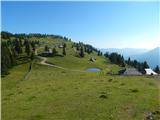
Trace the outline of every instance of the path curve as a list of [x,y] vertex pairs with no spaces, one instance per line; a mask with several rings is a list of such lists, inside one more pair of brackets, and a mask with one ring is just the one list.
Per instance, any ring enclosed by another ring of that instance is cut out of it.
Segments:
[[73,70],[59,66],[47,63],[47,58],[45,57],[37,56],[37,58],[42,60],[40,63],[40,64],[49,66],[61,69],[70,71],[81,72],[86,72],[88,71],[77,70]]

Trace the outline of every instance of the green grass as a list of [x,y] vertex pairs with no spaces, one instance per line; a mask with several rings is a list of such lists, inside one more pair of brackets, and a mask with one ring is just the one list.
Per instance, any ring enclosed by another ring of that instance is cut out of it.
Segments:
[[[28,68],[28,64],[24,65],[18,66],[11,70],[11,74],[2,79],[2,118],[5,120],[29,120],[27,119],[34,120],[55,119],[74,120],[78,120],[82,119],[89,120],[95,119],[99,120],[100,119],[104,120],[108,119],[133,120],[139,120],[144,118],[145,112],[158,109],[159,102],[158,95],[159,90],[157,86],[159,84],[157,80],[153,78],[141,77],[132,77],[112,76],[104,75],[100,73],[93,73],[85,72],[81,73],[77,72],[66,71],[59,69],[45,66],[37,64],[34,65],[33,70],[28,80],[22,80]],[[106,98],[100,98],[101,94],[107,96]],[[112,79],[112,81],[108,80]]]
[[[143,76],[125,76],[111,75],[105,74],[111,71],[115,73],[121,68],[116,65],[110,64],[109,61],[102,57],[98,57],[95,53],[90,55],[86,55],[85,58],[79,58],[74,56],[74,52],[68,46],[67,51],[67,56],[63,57],[58,57],[48,58],[48,61],[57,65],[70,69],[71,70],[64,70],[52,67],[42,65],[37,62],[34,63],[33,68],[28,80],[24,80],[24,76],[28,71],[29,67],[29,63],[16,66],[10,70],[10,74],[3,78],[2,79],[2,119],[5,120],[141,120],[145,119],[146,113],[149,111],[154,111],[159,110],[160,106],[159,91],[160,82],[159,82],[158,78]],[[81,72],[71,71],[72,70],[77,70],[84,71],[90,67],[97,67],[103,70],[98,73],[85,72]],[[97,59],[96,62],[89,62],[88,59],[92,56],[96,56]]]

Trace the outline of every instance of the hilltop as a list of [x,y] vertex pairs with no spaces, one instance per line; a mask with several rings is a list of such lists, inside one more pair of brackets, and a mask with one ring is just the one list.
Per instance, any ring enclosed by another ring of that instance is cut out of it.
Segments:
[[[148,76],[121,76],[117,75],[118,71],[122,69],[122,66],[114,64],[107,58],[103,56],[93,47],[80,42],[81,43],[76,43],[66,37],[58,36],[36,36],[32,34],[32,36],[27,36],[28,41],[39,41],[36,45],[37,55],[39,55],[45,51],[45,49],[51,49],[55,48],[57,52],[52,56],[45,57],[46,63],[52,65],[52,66],[42,64],[42,60],[35,56],[35,59],[31,60],[32,57],[23,52],[19,56],[27,58],[28,61],[21,60],[22,64],[17,64],[9,69],[9,74],[2,78],[2,118],[5,120],[45,120],[43,119],[51,120],[55,119],[70,120],[77,120],[84,119],[91,120],[95,119],[102,120],[114,119],[127,120],[132,120],[147,119],[148,117],[152,117],[158,120],[160,116],[159,103],[159,93],[158,93],[160,84],[158,77]],[[99,68],[101,72],[90,72],[86,70],[89,68]],[[12,40],[18,37],[12,35],[8,38],[1,41]],[[78,48],[77,45],[83,45],[84,55],[80,54],[81,48]],[[85,46],[88,48],[92,48],[92,52],[87,50],[87,48],[85,53]],[[63,47],[65,43],[65,50],[66,54],[64,54]],[[22,50],[26,49],[23,45]],[[21,61],[18,58],[17,63]],[[24,40],[27,38],[21,38],[20,39]],[[94,61],[89,59],[94,58]],[[32,66],[30,71],[30,65]]]

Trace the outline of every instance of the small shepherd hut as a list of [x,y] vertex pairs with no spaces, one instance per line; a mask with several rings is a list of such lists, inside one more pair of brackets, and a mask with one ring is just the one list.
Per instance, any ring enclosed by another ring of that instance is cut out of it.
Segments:
[[147,68],[146,70],[145,68],[146,75],[156,75],[158,74],[151,69],[152,68]]
[[119,73],[122,75],[142,75],[142,73],[140,73],[137,69],[133,68],[127,68],[125,69],[120,71]]
[[44,52],[40,54],[40,56],[47,57],[48,56],[52,56],[52,50],[50,48],[49,51],[44,51]]

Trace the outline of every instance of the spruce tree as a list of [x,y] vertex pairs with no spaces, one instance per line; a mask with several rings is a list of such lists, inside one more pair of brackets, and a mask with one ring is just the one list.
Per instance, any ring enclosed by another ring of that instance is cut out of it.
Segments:
[[63,44],[63,49],[62,53],[65,57],[66,53],[66,43]]
[[158,64],[154,70],[156,73],[160,74],[160,70]]
[[52,50],[52,54],[54,57],[57,53],[56,48],[53,48]]
[[64,46],[63,49],[62,53],[65,57],[66,53],[66,50]]
[[33,60],[34,60],[35,55],[34,51],[33,51],[30,56],[30,59]]
[[16,39],[15,42],[15,49],[18,54],[22,53],[22,48],[20,44],[20,41]]
[[48,52],[49,52],[49,47],[46,45],[44,50]]
[[143,66],[144,70],[145,68],[149,68],[149,66],[147,62],[145,61],[144,60]]
[[80,49],[80,54],[79,52],[80,57],[84,57],[84,51],[82,46]]
[[29,57],[30,54],[30,50],[31,52],[30,48],[30,44],[28,40],[25,45],[25,51]]

